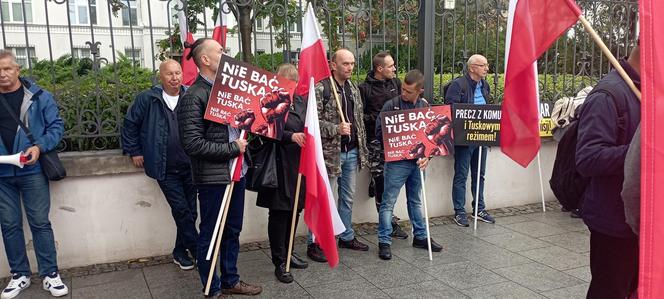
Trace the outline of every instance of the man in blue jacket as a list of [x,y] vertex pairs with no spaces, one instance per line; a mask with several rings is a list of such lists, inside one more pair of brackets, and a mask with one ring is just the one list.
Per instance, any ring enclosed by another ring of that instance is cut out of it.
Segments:
[[[484,187],[487,151],[486,147],[482,148],[481,164],[479,184],[479,194],[476,193],[479,152],[480,146],[455,146],[454,155],[455,160],[454,169],[454,175],[452,187],[452,196],[455,213],[454,221],[458,226],[469,227],[469,222],[465,211],[466,195],[466,186],[469,167],[471,171],[471,183],[473,199],[472,206],[475,207],[475,200],[479,200],[478,207],[478,220],[489,223],[495,223],[494,219],[489,213],[485,211],[484,194]],[[467,73],[463,76],[456,79],[450,83],[445,95],[445,104],[452,104],[456,103],[482,105],[486,104],[489,99],[490,95],[489,85],[485,78],[489,70],[489,65],[487,60],[483,55],[475,54],[470,57],[467,62]]]
[[156,180],[171,208],[171,212],[177,228],[175,246],[172,253],[174,263],[184,270],[190,270],[194,268],[194,259],[196,258],[198,233],[195,226],[197,215],[196,197],[197,192],[192,180],[189,158],[184,151],[180,142],[177,115],[179,99],[185,93],[182,84],[182,70],[180,64],[174,60],[167,60],[161,63],[159,70],[159,75],[162,85],[154,87],[137,95],[133,104],[129,109],[125,118],[122,133],[122,143],[124,152],[130,155],[133,163],[137,167],[143,167],[147,176]]
[[[0,299],[13,298],[30,285],[31,270],[26,252],[26,243],[23,230],[21,205],[25,207],[26,214],[32,235],[40,275],[43,279],[43,288],[55,296],[63,296],[68,294],[68,289],[58,274],[57,259],[54,237],[49,218],[50,202],[49,183],[41,168],[39,160],[40,154],[54,150],[64,134],[64,126],[55,101],[51,94],[32,83],[20,77],[20,68],[13,53],[0,49],[0,100],[9,105],[0,104],[0,155],[11,155],[22,152],[28,161],[23,169],[7,164],[0,164],[0,220],[5,249],[12,276],[6,288],[1,292]],[[33,135],[36,143],[31,143],[25,132],[20,128],[15,116],[22,120]]]
[[[583,205],[581,211],[583,220],[590,230],[590,267],[592,278],[586,298],[627,298],[636,290],[638,279],[639,240],[626,222],[621,192],[624,178],[624,165],[629,145],[640,122],[640,101],[614,69],[601,79],[588,96],[581,109],[579,120],[576,155],[577,171],[582,175],[590,178],[590,182],[585,191]],[[627,61],[622,60],[620,63],[636,86],[640,87],[640,61],[638,45],[632,51]]]

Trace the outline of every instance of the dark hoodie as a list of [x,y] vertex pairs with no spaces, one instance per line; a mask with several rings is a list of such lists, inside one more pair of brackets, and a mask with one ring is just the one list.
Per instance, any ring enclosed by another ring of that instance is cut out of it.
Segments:
[[376,120],[384,105],[387,101],[400,95],[401,93],[401,81],[397,78],[386,80],[377,80],[375,77],[375,73],[372,69],[368,74],[364,82],[359,86],[364,108],[364,121],[366,130],[369,141],[373,140],[376,137],[371,133],[375,132],[375,128]]

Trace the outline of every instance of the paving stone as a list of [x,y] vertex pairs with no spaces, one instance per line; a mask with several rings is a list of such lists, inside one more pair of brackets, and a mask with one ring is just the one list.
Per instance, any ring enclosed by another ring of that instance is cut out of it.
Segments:
[[449,253],[461,256],[464,258],[482,266],[486,268],[492,269],[513,266],[532,262],[531,260],[518,254],[496,246],[482,240],[474,238],[455,243],[449,245]]
[[514,231],[533,237],[537,238],[554,235],[562,234],[568,232],[568,231],[555,225],[536,221],[525,221],[527,222],[522,222],[505,225],[508,228]]
[[542,241],[517,232],[509,232],[511,233],[500,234],[488,236],[481,237],[479,238],[483,240],[505,249],[516,252],[551,246],[551,244]]
[[506,282],[502,283],[490,285],[462,291],[471,298],[508,298],[515,299],[522,298],[526,299],[535,298],[544,298],[544,297],[528,289],[513,282]]
[[420,269],[398,258],[394,258],[388,261],[378,260],[375,262],[368,262],[364,267],[354,268],[353,270],[372,284],[381,289],[406,285],[424,281],[433,280],[434,278]]
[[392,298],[419,298],[423,299],[432,298],[467,298],[467,296],[437,280],[427,281],[403,286],[394,288],[384,289],[383,291]]
[[[255,296],[251,296],[251,298],[313,298],[305,289],[295,282],[288,284],[283,283],[276,281],[266,282],[262,284],[263,290],[259,295]],[[236,298],[250,298],[247,296],[233,296]]]
[[491,271],[471,262],[462,262],[458,263],[444,265],[440,265],[424,268],[425,271],[444,283],[458,290],[470,289],[485,285],[498,283],[507,281],[505,278]]
[[582,255],[557,246],[547,247],[520,252],[520,254],[533,260],[551,267],[557,270],[566,270],[588,265],[590,260],[587,257]]
[[242,280],[249,283],[260,283],[272,281],[276,280],[276,277],[274,275],[274,267],[270,260],[266,259],[257,259],[259,260],[254,260],[242,262],[237,263],[238,272]]
[[165,264],[149,267],[143,269],[144,276],[153,298],[193,298],[201,296],[203,287],[197,270],[184,271],[174,264]]
[[592,277],[591,274],[589,266],[583,266],[585,267],[574,268],[576,269],[565,270],[564,272],[570,275],[580,279],[586,282],[590,282]]
[[477,237],[508,233],[513,231],[506,228],[506,227],[496,224],[491,224],[478,221],[477,230],[474,229],[473,219],[469,218],[470,223],[470,227],[453,226],[457,229],[463,232]]
[[152,298],[141,269],[132,269],[121,271],[113,272],[81,277],[74,277],[72,280],[73,291],[71,292],[72,298]]
[[497,224],[504,225],[522,222],[530,221],[533,220],[523,215],[516,215],[516,216],[496,217],[495,216],[496,222]]
[[327,263],[310,262],[308,268],[303,270],[293,269],[293,275],[298,284],[306,288],[328,283],[335,283],[353,280],[361,279],[363,278],[353,271],[348,267],[342,264],[337,265],[337,267],[333,269],[329,268]]
[[580,285],[564,288],[543,292],[541,294],[548,298],[553,299],[581,299],[586,298],[586,293],[588,289],[589,284],[582,284]]
[[589,252],[590,248],[589,241],[589,236],[585,234],[577,232],[570,232],[568,233],[540,238],[540,240],[546,241],[555,245],[569,250],[578,253],[582,253]]
[[510,280],[529,289],[539,292],[547,291],[577,285],[584,282],[569,275],[538,263],[527,264],[492,270]]
[[318,285],[305,288],[307,292],[315,298],[354,298],[352,299],[385,298],[389,297],[385,293],[364,279],[357,279],[359,280],[354,280]]

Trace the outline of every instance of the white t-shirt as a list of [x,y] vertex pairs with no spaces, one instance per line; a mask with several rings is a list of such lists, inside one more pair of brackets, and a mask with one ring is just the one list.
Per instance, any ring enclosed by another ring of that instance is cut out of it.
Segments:
[[162,94],[165,101],[167,105],[170,110],[174,111],[177,105],[179,99],[179,95],[173,96],[168,95],[164,90],[162,93]]

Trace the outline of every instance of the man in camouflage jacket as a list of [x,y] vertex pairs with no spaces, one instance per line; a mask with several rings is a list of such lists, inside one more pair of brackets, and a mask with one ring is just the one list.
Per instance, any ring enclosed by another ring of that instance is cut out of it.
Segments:
[[[331,58],[332,77],[319,83],[315,87],[320,126],[322,146],[327,170],[333,190],[338,189],[338,211],[346,231],[339,235],[339,247],[356,250],[367,251],[369,246],[358,241],[352,228],[352,207],[356,186],[357,170],[368,166],[366,139],[366,133],[363,121],[363,107],[359,90],[355,84],[350,81],[355,63],[354,55],[346,49],[342,49],[335,52]],[[307,253],[314,260],[320,260],[320,250],[317,245],[311,242]],[[335,84],[341,108],[338,107],[331,84]],[[341,121],[340,111],[343,111],[345,123]]]

